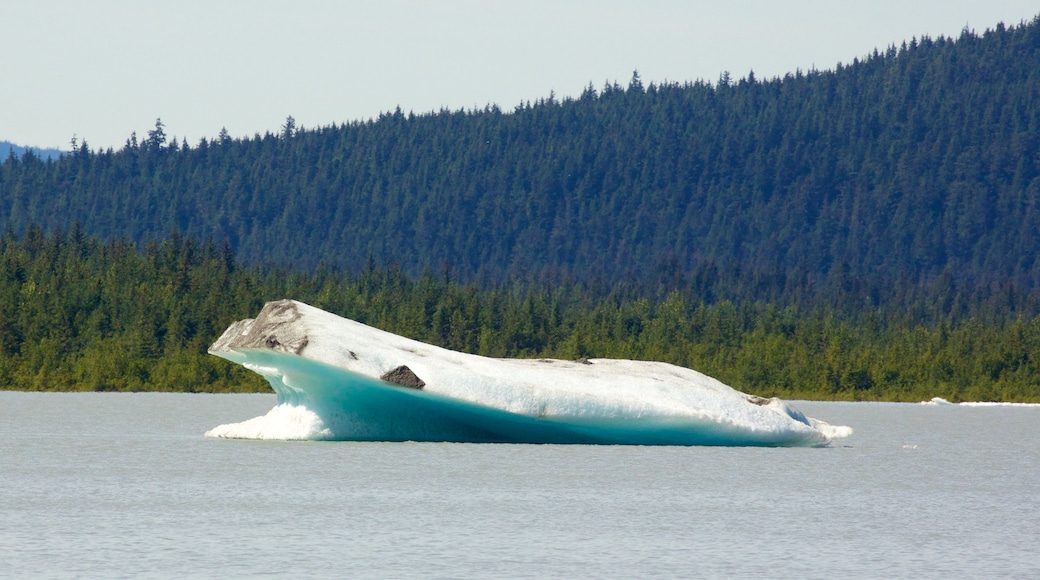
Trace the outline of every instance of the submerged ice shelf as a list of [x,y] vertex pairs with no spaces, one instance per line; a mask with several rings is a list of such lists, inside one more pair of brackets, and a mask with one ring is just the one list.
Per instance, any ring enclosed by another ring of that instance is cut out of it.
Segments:
[[385,332],[292,300],[268,302],[256,318],[233,323],[210,348],[211,353],[240,364],[264,376],[276,392],[279,404],[265,416],[212,429],[207,436],[236,438],[604,444],[818,446],[851,434],[851,429],[808,418],[783,401],[746,395],[696,371],[664,363],[606,359],[571,361],[548,359],[494,359],[451,351]]

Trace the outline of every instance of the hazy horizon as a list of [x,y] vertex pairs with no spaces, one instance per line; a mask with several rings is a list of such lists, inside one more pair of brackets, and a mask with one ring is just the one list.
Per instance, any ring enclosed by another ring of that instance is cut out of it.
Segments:
[[726,70],[737,80],[753,70],[761,80],[815,67],[821,71],[923,35],[957,37],[965,27],[980,33],[1002,22],[1009,26],[1032,20],[1040,9],[1032,1],[1004,0],[985,4],[928,0],[909,4],[888,0],[835,3],[813,0],[779,3],[745,0],[724,4],[668,1],[643,3],[534,0],[525,4],[460,1],[433,3],[405,0],[378,3],[311,1],[289,4],[270,2],[205,2],[192,0],[174,6],[117,1],[84,4],[14,5],[6,7],[0,33],[19,53],[0,62],[0,77],[7,79],[6,105],[0,113],[0,139],[26,147],[68,149],[72,136],[94,148],[121,147],[133,131],[140,137],[162,117],[167,135],[196,144],[201,137],[214,138],[224,126],[235,138],[276,130],[290,114],[305,128],[373,118],[396,107],[419,114],[442,109],[475,109],[494,103],[504,110],[554,94],[559,98],[576,97],[591,83],[598,91],[606,82],[626,85],[635,69],[645,83],[715,81]]

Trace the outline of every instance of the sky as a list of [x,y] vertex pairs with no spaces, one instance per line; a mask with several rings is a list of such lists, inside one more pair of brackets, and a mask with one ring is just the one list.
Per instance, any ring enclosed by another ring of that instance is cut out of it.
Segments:
[[161,118],[167,135],[186,139],[192,145],[225,129],[236,138],[277,130],[291,114],[299,127],[311,128],[373,118],[396,107],[418,114],[442,109],[472,109],[495,103],[508,112],[521,102],[548,97],[577,97],[590,83],[599,90],[607,82],[627,85],[636,69],[644,82],[716,81],[724,70],[737,80],[752,71],[760,80],[814,67],[823,71],[917,36],[958,36],[965,27],[981,33],[1001,22],[1015,26],[1040,14],[1037,0],[725,0],[555,0],[334,1],[330,0],[184,0],[173,2],[49,0],[45,2],[3,2],[0,6],[0,41],[6,50],[0,61],[0,138],[21,145],[67,149],[73,136],[93,149],[122,146],[135,130],[140,138]]

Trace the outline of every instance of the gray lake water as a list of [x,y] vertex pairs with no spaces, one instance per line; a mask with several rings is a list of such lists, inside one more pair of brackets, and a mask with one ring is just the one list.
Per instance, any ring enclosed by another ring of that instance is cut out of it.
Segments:
[[204,438],[208,428],[265,414],[275,403],[274,395],[105,394],[48,394],[0,392],[0,577],[301,577],[442,578],[939,577],[1040,578],[1040,406],[982,407],[853,403],[795,403],[806,415],[854,427],[855,434],[828,447],[797,449],[241,441]]

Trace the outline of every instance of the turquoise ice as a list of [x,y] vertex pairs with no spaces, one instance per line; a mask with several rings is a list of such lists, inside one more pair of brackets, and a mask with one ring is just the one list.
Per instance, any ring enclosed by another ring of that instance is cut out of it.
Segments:
[[[806,417],[782,400],[750,397],[698,372],[662,363],[601,359],[585,361],[494,359],[450,351],[380,331],[297,302],[269,302],[257,318],[233,324],[211,348],[211,352],[264,375],[278,396],[278,404],[267,416],[215,428],[206,435],[237,438],[314,439],[372,441],[440,441],[490,443],[818,446],[852,431]],[[404,365],[426,384],[419,390],[379,379],[388,371]]]

